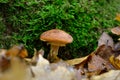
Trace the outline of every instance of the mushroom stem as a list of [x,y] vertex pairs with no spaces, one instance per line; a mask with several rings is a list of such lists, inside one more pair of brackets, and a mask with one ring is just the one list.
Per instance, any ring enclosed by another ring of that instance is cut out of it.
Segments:
[[51,47],[50,54],[48,54],[48,60],[51,62],[58,61],[60,59],[56,56],[58,55],[59,46],[55,45],[52,45],[51,43]]

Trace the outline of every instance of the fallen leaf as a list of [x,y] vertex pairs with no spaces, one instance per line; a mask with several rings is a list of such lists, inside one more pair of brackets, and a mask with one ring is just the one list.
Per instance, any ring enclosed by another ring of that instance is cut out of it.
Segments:
[[120,42],[117,42],[115,45],[114,50],[116,51],[120,51]]
[[[74,62],[70,61],[72,63],[73,63],[76,69],[80,69],[82,71],[83,75],[85,75],[89,77],[93,76],[91,75],[96,75],[107,72],[108,71],[112,69],[114,69],[114,67],[110,64],[109,59],[112,54],[113,56],[113,51],[111,47],[110,46],[102,45],[99,47],[93,52],[84,58],[83,59],[81,58],[82,59],[77,59],[78,61],[79,62],[74,64],[75,60],[72,61]],[[79,61],[80,60],[82,61]]]
[[88,56],[84,56],[86,57],[77,58],[65,61],[66,62],[70,65],[72,66],[80,63],[87,59]]
[[111,63],[116,69],[120,69],[120,55],[117,57],[111,56],[109,59]]
[[[49,65],[50,64],[48,60],[44,58],[41,54],[37,53],[38,54],[32,57],[38,56],[36,57],[38,58],[34,61],[36,61],[36,65],[31,65],[31,68],[33,72],[37,75],[38,75],[39,71],[38,71],[41,67],[41,72],[43,68],[44,69],[48,69],[47,68]],[[43,51],[42,48],[41,51]]]
[[114,50],[115,54],[114,55],[115,57],[119,55],[120,53],[120,42],[117,42],[115,45]]
[[62,60],[60,60],[60,61],[55,63],[51,63],[50,66],[51,70],[55,70],[58,66],[62,66],[68,68],[73,67],[66,62]]
[[75,68],[80,69],[83,71],[84,75],[88,76],[89,77],[93,75],[97,75],[105,72],[110,70],[111,68],[110,62],[109,64],[108,61],[107,61],[103,59],[98,55],[96,55],[92,53],[93,54],[90,54],[87,58],[87,59],[80,63],[76,65],[75,64]]
[[110,47],[112,46],[102,45],[99,47],[98,47],[94,53],[97,55],[98,55],[104,59],[104,60],[109,61],[109,58],[113,55],[115,54],[112,48]]
[[102,46],[103,45],[109,46],[113,48],[114,50],[114,43],[112,37],[111,37],[105,32],[103,32],[98,41],[98,47]]
[[65,61],[70,65],[75,66],[76,69],[80,69],[84,67],[84,66],[87,62],[89,58],[93,53],[94,55],[94,52],[93,52],[87,56],[80,58],[73,59]]
[[115,20],[120,21],[120,14],[116,14]]
[[103,59],[98,55],[92,54],[94,55],[91,55],[90,59],[89,57],[88,66],[88,70],[89,72],[93,72],[97,71],[95,72],[99,71],[100,72],[104,70],[105,71],[109,71],[107,70],[111,69],[109,65],[110,65],[108,62]]
[[79,70],[76,70],[75,72],[75,76],[77,80],[82,80],[82,76],[80,68]]
[[116,27],[115,27],[111,29],[111,31],[113,34],[120,35],[120,26]]
[[112,47],[110,45],[104,44],[100,46],[99,45],[97,49],[87,56],[86,57],[70,60],[68,60],[68,63],[74,66],[75,66],[75,67],[78,71],[80,68],[81,74],[80,75],[81,77],[85,77],[85,79],[88,79],[84,76],[90,77],[94,75],[98,75],[106,72],[110,70],[115,69],[114,66],[113,67],[109,61],[109,58],[116,53],[114,52]]
[[[34,49],[34,53],[32,58],[30,62],[31,63],[34,65],[38,62],[39,56],[39,54],[35,48]],[[44,50],[41,49],[41,52],[42,50],[44,54]]]
[[20,80],[28,80],[26,79],[30,80],[30,75],[28,78],[27,74],[28,76],[27,69],[27,65],[22,61],[21,60],[21,59],[17,57],[13,57],[10,61],[10,64],[9,69],[4,72],[3,71],[0,75],[0,80],[17,80],[15,79]]
[[108,72],[100,75],[94,76],[91,77],[90,80],[120,80],[120,70],[112,70]]
[[41,48],[38,52],[34,47],[34,53],[32,58],[24,58],[25,61],[30,64],[35,65],[36,65],[39,59],[39,54],[42,56],[44,56],[44,50],[42,49]]
[[23,45],[16,45],[11,48],[6,52],[6,56],[11,57],[19,56],[19,57],[23,58],[28,56],[27,50],[25,49]]
[[116,58],[116,59],[120,60],[120,56],[119,54]]
[[[65,63],[64,62],[52,63],[51,62],[51,66],[49,62],[49,61],[44,58],[43,57],[40,53],[39,56],[36,66],[35,64],[35,66],[31,66],[31,68],[35,76],[35,78],[34,76],[32,80],[40,80],[38,79],[43,80],[57,80],[55,79],[60,80],[75,80],[75,73],[73,68],[71,67],[72,68],[69,67],[68,69]],[[53,65],[55,67],[53,70]]]
[[27,50],[23,47],[25,46],[21,45],[15,46],[17,45],[14,46],[8,50],[3,50],[3,48],[1,52],[0,50],[1,54],[0,52],[0,67],[1,71],[6,71],[8,68],[9,70],[9,68],[11,65],[11,63],[10,63],[12,59],[12,58],[17,57],[21,58],[21,60],[28,55]]

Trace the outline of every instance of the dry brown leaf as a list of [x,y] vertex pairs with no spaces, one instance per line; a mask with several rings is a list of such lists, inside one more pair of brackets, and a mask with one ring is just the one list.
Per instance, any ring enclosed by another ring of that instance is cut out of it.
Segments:
[[[88,71],[90,72],[100,71],[100,72],[104,70],[104,71],[108,71],[110,68],[109,64],[110,66],[110,64],[99,56],[94,54],[92,55],[91,56],[88,62]],[[97,72],[97,73],[98,73],[99,72]]]
[[94,52],[93,52],[87,56],[80,58],[69,60],[65,61],[70,65],[75,66],[76,69],[80,69],[84,67],[84,66],[87,62],[89,58],[93,53],[94,55]]
[[[99,67],[104,66],[102,65],[106,66],[106,63],[109,63],[109,59],[112,54],[113,56],[113,51],[111,47],[109,46],[103,45],[99,47],[93,52],[87,56],[82,58],[75,59],[66,61],[68,63],[75,66],[75,68],[79,69],[79,68],[83,67],[81,68],[86,68],[86,65],[88,65],[88,62],[90,66],[91,65],[90,67],[93,67],[91,66],[95,67],[93,64],[95,63],[99,63],[100,64]],[[99,61],[101,62],[97,62],[97,60],[95,60],[97,57],[98,61]],[[92,62],[92,66],[90,63],[90,62]],[[109,66],[106,67],[108,69]],[[89,70],[91,70],[90,68]]]
[[120,42],[117,42],[115,45],[114,50],[116,51],[120,51]]
[[80,69],[81,70],[81,74],[79,75],[84,76],[91,77],[91,76],[100,74],[110,70],[111,69],[111,65],[107,62],[109,61],[106,61],[103,59],[98,55],[96,55],[92,53],[93,54],[91,54],[86,58],[88,59],[86,59],[82,62],[78,64],[75,65],[75,68],[79,70]]
[[120,35],[120,26],[116,27],[115,27],[111,29],[111,31],[113,34]]
[[70,65],[72,66],[80,63],[87,59],[88,56],[84,56],[86,57],[77,58],[65,61],[66,62]]
[[11,55],[13,57],[18,56],[22,58],[29,56],[28,55],[27,51],[24,47],[23,45],[17,45],[19,46],[16,45],[11,48],[6,52],[6,56],[10,57]]
[[115,45],[114,52],[116,53],[114,55],[115,57],[119,55],[120,53],[120,42],[117,42]]
[[98,41],[98,47],[102,46],[103,45],[109,46],[113,48],[114,50],[114,43],[112,37],[111,37],[105,32],[103,32]]
[[82,69],[84,73],[84,68],[88,68],[86,66],[88,62],[89,58],[91,55],[91,53],[88,57],[79,63],[74,65],[76,69]]
[[[17,45],[14,46],[8,50],[4,50],[2,48],[2,51],[0,53],[0,67],[1,71],[3,71],[7,70],[10,66],[11,64],[10,63],[12,58],[16,57],[20,57],[22,59],[28,55],[27,50],[22,46],[24,45],[20,45],[16,46]],[[4,51],[4,53],[2,52]]]
[[120,70],[112,70],[108,72],[100,75],[91,77],[91,79],[89,80],[120,80]]
[[96,55],[98,55],[104,59],[104,60],[109,61],[110,55],[111,57],[114,53],[114,52],[110,46],[102,45],[100,47],[99,46],[95,52]]
[[[114,69],[114,67],[109,63],[109,59],[110,57],[113,53],[113,51],[111,47],[109,46],[103,45],[99,47],[93,52],[91,54],[84,58],[77,59],[73,59],[73,62],[71,59],[69,63],[70,64],[74,65],[76,69],[80,69],[83,77],[84,74],[85,75],[88,77],[90,77],[94,75],[97,75],[103,73],[112,69]],[[78,59],[78,63],[77,61]]]

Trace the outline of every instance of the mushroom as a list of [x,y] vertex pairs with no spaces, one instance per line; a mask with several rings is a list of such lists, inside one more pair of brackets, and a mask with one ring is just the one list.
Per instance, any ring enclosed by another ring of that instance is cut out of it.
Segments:
[[120,27],[118,26],[119,27],[115,27],[111,29],[111,31],[113,34],[120,35]]
[[57,29],[51,29],[53,30],[49,30],[41,34],[40,39],[40,40],[48,42],[51,46],[50,54],[48,54],[48,60],[50,60],[50,62],[54,62],[60,60],[57,56],[58,55],[58,51],[60,46],[64,46],[68,43],[71,43],[73,40],[72,36],[65,32],[65,31]]

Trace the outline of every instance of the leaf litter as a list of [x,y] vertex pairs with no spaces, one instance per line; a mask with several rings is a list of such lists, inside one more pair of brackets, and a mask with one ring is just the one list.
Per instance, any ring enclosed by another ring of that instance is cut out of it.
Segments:
[[97,49],[87,56],[70,60],[65,61],[61,59],[58,61],[54,63],[50,63],[48,60],[43,57],[44,53],[44,50],[42,49],[41,48],[38,52],[35,48],[34,51],[34,56],[31,58],[25,58],[28,54],[27,50],[25,49],[23,45],[16,45],[7,50],[5,49],[1,49],[0,52],[0,80],[16,80],[14,79],[21,80],[109,80],[119,80],[120,78],[120,70],[119,72],[120,66],[120,57],[119,53],[120,49],[120,42],[114,44],[112,37],[110,37],[107,33],[103,32],[103,33],[99,39],[98,41],[98,45]]

